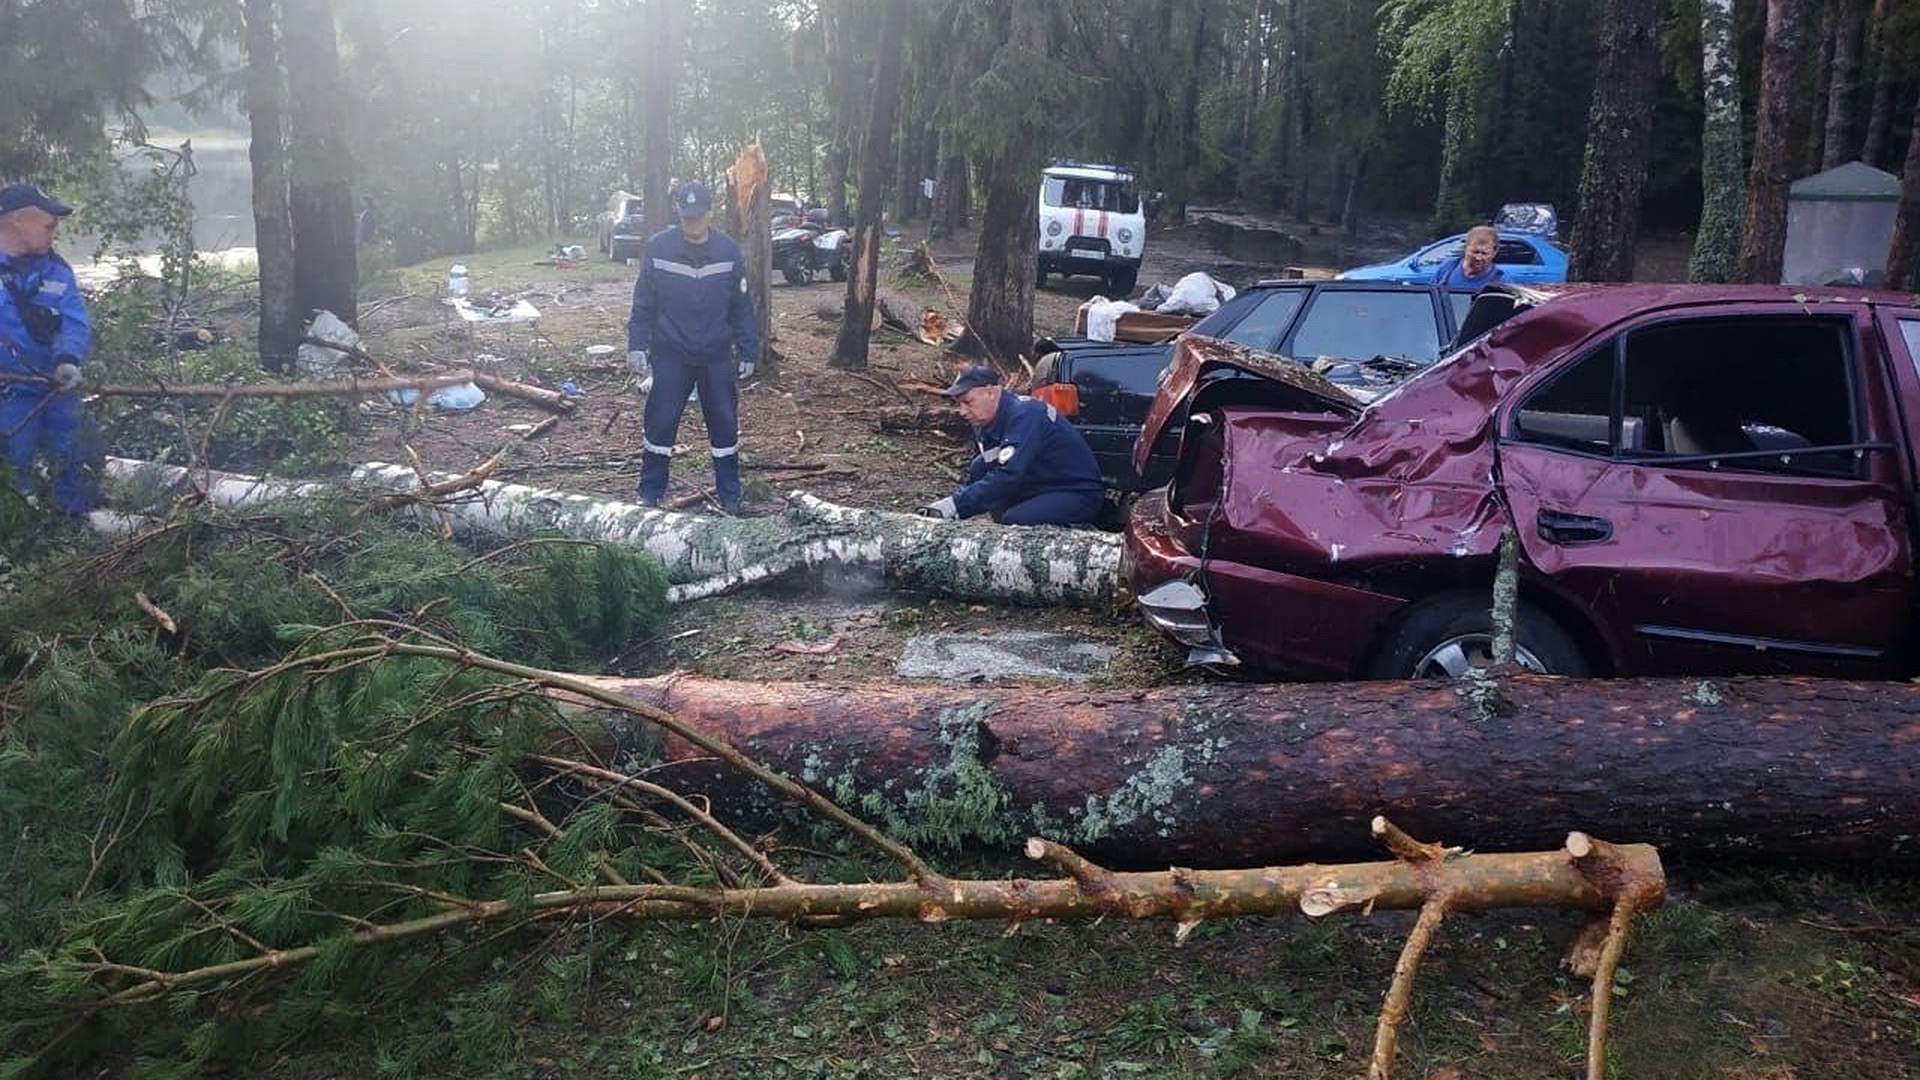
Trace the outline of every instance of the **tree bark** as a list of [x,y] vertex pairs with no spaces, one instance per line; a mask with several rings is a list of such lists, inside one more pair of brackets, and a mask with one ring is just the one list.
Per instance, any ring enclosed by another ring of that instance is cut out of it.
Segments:
[[1792,171],[1797,92],[1805,62],[1804,40],[1808,11],[1808,0],[1768,0],[1760,99],[1747,187],[1746,207],[1740,258],[1740,279],[1748,283],[1775,284],[1781,280],[1785,242],[1788,187]]
[[762,374],[771,375],[772,342],[771,301],[771,282],[770,169],[758,138],[742,151],[728,172],[730,191],[729,206],[729,229],[740,245],[745,262],[748,287],[755,307],[760,345],[756,362],[762,366]]
[[1859,145],[1856,136],[1862,41],[1865,35],[1868,12],[1865,0],[1837,0],[1832,16],[1835,35],[1825,122],[1824,144],[1821,165],[1823,169],[1833,168],[1856,159]]
[[[1300,0],[1288,0],[1288,41],[1290,52],[1288,62],[1291,100],[1288,137],[1290,146],[1289,158],[1293,169],[1293,213],[1296,220],[1305,222],[1309,218],[1311,191],[1311,165],[1308,152],[1308,134],[1311,123],[1311,91],[1307,77],[1308,45],[1302,28]],[[1196,44],[1194,67],[1199,68],[1199,50]],[[1189,112],[1190,123],[1196,120],[1190,105]]]
[[843,226],[851,222],[847,190],[851,166],[852,146],[859,110],[856,103],[860,100],[852,75],[853,54],[847,0],[820,0],[820,15],[826,64],[826,88],[832,132],[826,158],[828,204],[833,224]]
[[1916,99],[1912,130],[1908,145],[1902,177],[1901,196],[1888,256],[1886,288],[1903,290],[1920,288],[1920,99]]
[[975,266],[966,319],[970,339],[976,340],[988,359],[1009,369],[1031,346],[1033,338],[1033,308],[1037,269],[1038,224],[1033,175],[1014,161],[984,154],[975,164],[985,195],[976,247]]
[[258,350],[263,367],[278,374],[292,371],[304,325],[294,290],[295,259],[289,206],[285,114],[286,101],[273,0],[246,0],[244,7],[246,56],[246,106],[249,119],[252,202],[260,283]]
[[1879,168],[1886,149],[1888,128],[1893,108],[1894,89],[1899,75],[1895,62],[1894,51],[1888,40],[1888,22],[1891,11],[1891,0],[1875,0],[1869,29],[1864,61],[1873,67],[1873,91],[1861,159],[1868,164]]
[[970,223],[971,184],[969,164],[965,154],[953,151],[945,157],[938,188],[939,197],[943,202],[943,209],[936,211],[944,222],[947,235],[953,235],[964,231]]
[[293,267],[296,317],[303,321],[319,310],[329,310],[350,325],[357,321],[357,280],[350,152],[340,123],[346,112],[340,74],[333,0],[282,0],[282,41],[288,83],[290,164],[288,206],[296,260]]
[[1658,65],[1658,33],[1663,4],[1658,0],[1608,0],[1602,23],[1603,38],[1588,121],[1588,136],[1576,218],[1571,237],[1572,255],[1569,279],[1581,281],[1632,281],[1642,191],[1646,177],[1652,111]]
[[1742,208],[1745,201],[1745,182],[1738,51],[1733,22],[1733,0],[1702,0],[1703,182],[1703,207],[1689,267],[1689,280],[1696,282],[1730,282],[1738,275]]
[[[839,506],[796,492],[781,517],[740,519],[687,515],[549,489],[487,481],[425,513],[429,521],[443,511],[463,534],[494,543],[550,531],[574,538],[620,543],[644,548],[664,563],[672,602],[686,602],[808,573],[829,571],[875,574],[902,588],[983,602],[1111,608],[1118,595],[1120,543],[1117,535],[1077,530],[938,521],[903,513]],[[274,499],[339,497],[344,488],[330,484],[264,480],[259,477],[109,457],[105,470],[137,491],[204,489],[217,506],[247,506]],[[422,478],[412,467],[375,463],[354,467],[344,486],[364,492],[417,492]],[[447,474],[429,473],[431,484],[461,479]]]
[[646,69],[643,111],[645,126],[645,171],[642,194],[649,232],[658,232],[672,224],[671,207],[674,149],[673,102],[679,56],[676,34],[679,22],[676,9],[681,0],[648,0],[646,15],[648,64]]
[[1802,130],[1805,141],[1803,154],[1794,171],[1810,173],[1819,169],[1823,156],[1830,90],[1839,16],[1832,6],[1846,0],[1817,0],[1813,7],[1818,17],[1819,49],[1817,60],[1811,71],[1810,84],[1796,92],[1805,94],[1811,105],[1811,120]]
[[887,180],[893,160],[891,141],[898,96],[905,27],[911,0],[888,0],[880,13],[879,41],[858,193],[858,218],[851,239],[852,247],[844,314],[829,366],[846,369],[867,368],[874,295],[877,283],[882,211],[886,195]]
[[[1912,861],[1920,850],[1910,837],[1920,804],[1920,686],[1797,679],[1579,681],[1531,676],[1504,677],[1484,696],[1453,683],[1205,685],[1130,692],[862,684],[859,688],[717,681],[678,675],[655,679],[596,678],[585,681],[659,707],[769,765],[799,777],[911,845],[1010,844],[1038,834],[1126,865],[1235,866],[1355,852],[1372,814],[1383,813],[1414,835],[1466,838],[1491,849],[1553,843],[1570,827],[1657,843],[1662,849],[1776,858]],[[722,815],[778,809],[696,746],[643,734],[641,723],[615,719],[611,728],[621,753],[661,754],[670,764],[648,775],[677,791],[709,793]]]

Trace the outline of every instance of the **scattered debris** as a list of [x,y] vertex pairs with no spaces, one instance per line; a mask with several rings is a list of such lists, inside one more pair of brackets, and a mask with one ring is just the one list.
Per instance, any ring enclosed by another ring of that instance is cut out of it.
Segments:
[[842,643],[838,635],[819,642],[782,641],[770,647],[772,651],[788,655],[809,656],[822,656],[836,652]]

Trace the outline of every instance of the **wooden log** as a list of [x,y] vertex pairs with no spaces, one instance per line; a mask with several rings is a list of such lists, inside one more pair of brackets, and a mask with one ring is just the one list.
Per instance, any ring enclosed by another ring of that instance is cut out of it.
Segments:
[[[1453,682],[1191,686],[1130,693],[1059,689],[737,683],[678,676],[655,680],[594,679],[591,683],[662,708],[815,786],[910,842],[1012,844],[1037,833],[1125,865],[1242,866],[1352,852],[1377,811],[1415,835],[1470,838],[1485,849],[1553,844],[1571,827],[1654,842],[1664,849],[1782,858],[1913,861],[1920,846],[1920,686],[1788,678],[1586,681],[1515,675],[1501,679],[1498,710]],[[615,723],[630,751],[692,762],[651,774],[660,783],[713,796],[723,811],[775,809],[677,741],[649,744],[636,721]]]

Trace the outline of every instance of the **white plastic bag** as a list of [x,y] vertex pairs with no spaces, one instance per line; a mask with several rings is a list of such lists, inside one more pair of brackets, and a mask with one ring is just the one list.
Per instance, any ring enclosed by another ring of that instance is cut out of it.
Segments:
[[1216,281],[1204,272],[1194,272],[1183,277],[1175,284],[1167,299],[1157,310],[1162,314],[1189,314],[1200,316],[1211,314],[1222,304],[1234,298],[1236,291],[1232,287]]
[[1086,313],[1087,338],[1099,342],[1114,342],[1118,319],[1126,313],[1140,311],[1139,306],[1127,301],[1116,301],[1097,295],[1081,306]]
[[329,311],[321,310],[307,329],[307,337],[342,347],[338,350],[311,343],[302,343],[297,350],[296,366],[302,377],[312,380],[325,381],[337,379],[346,374],[342,370],[348,356],[342,350],[358,349],[362,339],[354,330]]

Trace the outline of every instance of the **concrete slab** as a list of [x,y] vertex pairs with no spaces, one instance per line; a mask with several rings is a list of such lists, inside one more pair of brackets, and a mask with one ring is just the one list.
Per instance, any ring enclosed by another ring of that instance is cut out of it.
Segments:
[[977,634],[936,633],[915,636],[908,642],[896,673],[903,678],[925,678],[953,682],[965,682],[1000,678],[1045,679],[1075,682],[1106,673],[1116,652],[1116,647],[1063,633],[1016,631],[983,635]]

